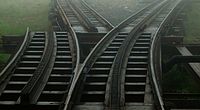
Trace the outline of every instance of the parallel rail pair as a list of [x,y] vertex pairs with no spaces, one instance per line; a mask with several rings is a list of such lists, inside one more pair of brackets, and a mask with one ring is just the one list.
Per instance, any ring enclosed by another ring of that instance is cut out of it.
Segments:
[[72,55],[76,55],[73,52],[74,45],[72,45],[71,36],[66,32],[54,32],[52,36],[48,36],[49,34],[42,32],[29,33],[27,29],[27,33],[24,42],[16,55],[6,68],[5,68],[1,74],[0,108],[3,109],[38,109],[38,108],[46,110],[52,109],[53,110],[61,108],[66,96],[68,89],[73,78],[73,70],[75,70],[76,60]]
[[59,10],[61,9],[63,10],[63,14],[65,14],[65,15],[69,21],[71,26],[72,26],[76,33],[77,32],[95,32],[93,33],[100,32],[107,32],[113,28],[112,24],[111,24],[104,18],[88,5],[85,1],[81,0],[82,1],[76,0],[78,1],[68,0],[56,0],[56,4],[57,4]]
[[[58,5],[59,10],[64,22],[69,28],[69,33],[63,32],[57,32],[54,34],[56,41],[54,41],[54,48],[51,48],[54,53],[48,58],[54,58],[47,64],[41,64],[47,67],[36,68],[32,71],[40,71],[41,73],[45,73],[46,78],[41,74],[36,74],[28,75],[32,78],[26,82],[21,82],[17,84],[32,84],[24,87],[23,92],[15,91],[6,91],[5,87],[9,84],[13,84],[11,79],[10,81],[8,77],[7,84],[2,84],[2,93],[18,93],[18,95],[14,95],[16,100],[12,101],[2,101],[2,104],[13,104],[15,105],[20,104],[16,107],[22,107],[29,105],[32,109],[38,109],[39,106],[42,109],[81,109],[86,108],[90,110],[95,109],[148,109],[150,110],[155,108],[164,110],[164,104],[160,92],[158,82],[156,78],[156,74],[155,63],[156,47],[159,41],[157,36],[163,24],[172,11],[180,1],[174,2],[170,1],[162,1],[157,4],[153,3],[144,8],[134,15],[130,17],[112,30],[98,43],[82,65],[79,72],[79,50],[76,35],[72,28],[71,22],[60,5]],[[40,65],[44,58],[43,57],[46,52],[44,52],[41,57],[36,55],[39,61]],[[37,81],[46,82],[44,84],[37,84],[41,82],[31,82],[34,80]],[[38,44],[47,45],[43,40],[43,43],[35,43]],[[74,44],[70,49],[70,43]],[[13,73],[9,76],[13,79]],[[73,63],[73,59],[76,59],[75,63]],[[76,56],[72,56],[75,52]],[[21,81],[21,77],[17,80]],[[42,85],[42,87],[38,87],[38,85]],[[72,36],[68,39],[67,36]],[[70,42],[69,39],[74,39]],[[47,49],[40,48],[40,49],[47,50]],[[17,60],[20,62],[24,60]],[[57,100],[51,100],[55,98]],[[175,3],[175,5],[171,4]]]
[[[180,1],[163,1],[158,4],[153,3],[144,8],[134,15],[130,17],[112,30],[99,42],[91,52],[83,64],[83,66],[80,70],[70,89],[66,104],[66,109],[71,109],[76,110],[85,108],[89,110],[96,109],[102,110],[103,109],[145,109],[154,109],[155,105],[159,109],[164,110],[164,104],[162,100],[158,83],[156,78],[154,65],[150,61],[154,62],[150,56],[155,55],[155,51],[153,47],[159,43],[154,36],[161,27],[159,27],[168,15],[176,6]],[[153,53],[149,54],[149,48]],[[155,18],[157,14],[160,17]],[[144,28],[146,30],[143,32]],[[153,89],[153,93],[151,92]],[[160,12],[161,14],[157,13]],[[147,28],[145,27],[150,26]]]

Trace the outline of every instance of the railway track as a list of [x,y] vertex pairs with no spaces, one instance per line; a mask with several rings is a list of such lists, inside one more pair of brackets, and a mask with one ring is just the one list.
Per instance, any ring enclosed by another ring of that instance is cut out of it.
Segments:
[[[151,70],[149,59],[149,50],[151,47],[151,41],[152,37],[156,32],[159,28],[159,26],[167,15],[176,6],[175,2],[171,3],[172,1],[169,2],[165,1],[160,2],[155,1],[160,4],[153,3],[142,9],[137,13],[127,19],[107,34],[95,47],[89,55],[83,64],[83,66],[80,70],[78,75],[75,79],[70,89],[69,95],[67,95],[71,97],[67,97],[65,109],[71,109],[75,110],[82,109],[86,109],[90,110],[95,109],[118,109],[122,108],[131,109],[147,109],[151,110],[155,107],[159,109],[164,109],[164,108],[160,92],[158,90],[158,85],[154,78],[152,79],[152,74],[149,74]],[[150,19],[154,17],[158,14],[157,12],[161,13],[159,17],[155,18],[154,20]],[[150,27],[146,29],[146,27],[150,22]],[[143,28],[146,31],[142,32]],[[171,8],[166,8],[169,6]],[[154,91],[153,93],[150,91]]]
[[[14,58],[14,59],[3,71],[0,75],[0,109],[6,109],[10,110],[17,109],[25,109],[39,110],[37,109],[46,110],[74,110],[85,109],[92,110],[96,109],[100,110],[105,109],[130,109],[165,110],[155,73],[156,71],[154,62],[155,58],[155,47],[158,43],[156,35],[160,32],[161,27],[172,12],[181,0],[171,1],[156,1],[150,4],[131,16],[109,32],[95,47],[86,59],[79,71],[79,47],[75,32],[72,28],[75,26],[82,26],[82,24],[75,24],[80,21],[73,20],[77,15],[71,13],[78,13],[77,9],[69,8],[71,9],[68,14],[72,14],[67,16],[65,12],[62,7],[66,7],[65,1],[59,0],[58,5],[64,24],[68,26],[68,30],[65,32],[54,32],[53,35],[49,35],[45,32],[37,32],[29,34],[30,38],[28,36],[28,31],[22,46]],[[103,27],[103,29],[98,28],[98,30],[109,31],[98,22],[88,12],[86,7],[83,7],[88,4],[84,3],[77,5],[82,8],[83,13],[94,20],[90,20],[94,25],[95,27]],[[181,102],[168,97],[172,94],[165,94],[167,103],[175,100],[175,103],[181,104],[187,102]],[[82,32],[87,30],[79,28]],[[71,22],[69,16],[70,16],[72,17]],[[191,98],[192,101],[197,99]]]
[[[25,42],[28,42],[27,47],[24,48],[26,49],[22,49],[18,50],[21,51],[19,55],[20,57],[15,62],[13,61],[12,63],[15,63],[15,68],[14,66],[11,68],[4,68],[8,70],[4,70],[2,74],[7,74],[7,78],[3,81],[2,79],[1,84],[1,89],[0,104],[10,104],[12,105],[21,103],[21,93],[24,89],[28,83],[31,78],[40,70],[38,67],[41,66],[41,62],[43,61],[45,53],[47,50],[47,46],[49,42],[48,43],[47,37],[47,33],[43,32],[35,32],[30,35],[31,37],[29,42],[27,38]],[[8,72],[8,73],[5,72],[9,71]],[[24,46],[26,45],[21,45]]]
[[[163,104],[165,105],[165,109],[168,110],[198,110],[200,108],[199,103],[199,93],[163,93]],[[159,42],[160,40],[159,34],[163,31],[164,31],[165,27],[169,21],[167,21],[171,19],[170,18],[174,17],[174,14],[176,14],[176,10],[180,10],[179,9],[184,1],[181,2],[173,3],[176,4],[176,7],[172,8],[171,12],[170,12],[164,20],[162,20],[162,22],[154,36],[152,40],[152,43],[150,51],[151,74],[154,73],[156,74],[154,75],[159,75],[155,73],[157,73],[161,71],[155,68],[157,67],[158,68],[161,63],[158,63],[161,61],[156,61],[155,59],[160,55],[156,55],[156,51],[158,51],[157,46],[161,44],[157,44],[154,42]],[[152,79],[156,80],[158,76],[154,76],[154,79],[152,76]],[[167,8],[166,12],[168,10]],[[154,66],[154,67],[152,66],[153,64]],[[160,60],[159,58],[158,60]],[[170,19],[167,19],[168,18]]]
[[[57,9],[61,10],[60,9],[64,10],[62,12],[66,17],[70,24],[67,25],[72,25],[72,26],[76,33],[77,32],[107,32],[113,28],[112,24],[111,24],[104,18],[95,11],[90,7],[89,7],[87,3],[83,1],[79,1],[65,0],[57,0],[56,3],[57,4],[59,8]],[[75,5],[76,2],[79,5]]]
[[72,35],[74,33],[64,32],[55,32],[51,36],[44,32],[33,32],[28,35],[28,31],[24,41],[24,42],[15,59],[2,71],[0,79],[1,79],[0,104],[0,109],[6,109],[10,110],[17,109],[25,109],[24,108],[35,110],[39,109],[46,110],[57,110],[63,108],[64,101],[67,96],[68,91],[75,73],[76,73],[79,61],[79,54],[77,44],[75,44]]
[[74,60],[72,55],[73,53],[71,49],[72,49],[70,42],[70,34],[66,32],[54,32],[54,40],[55,38],[54,46],[54,50],[53,55],[50,62],[49,63],[48,68],[46,68],[46,74],[48,74],[44,77],[43,81],[47,83],[43,84],[40,90],[37,94],[34,104],[36,104],[36,108],[38,108],[46,110],[57,110],[62,108],[62,105],[66,96],[67,96],[68,89],[74,76],[74,72],[73,71],[75,67],[76,63]]
[[108,32],[113,28],[112,24],[109,23],[104,17],[97,13],[94,9],[89,6],[89,4],[86,4],[88,3],[84,1],[86,0],[75,0],[71,1],[75,3],[78,8],[79,9],[84,13],[92,24],[96,27],[99,33],[104,33]]
[[50,31],[47,37],[47,33],[41,32],[37,32],[32,35],[27,33],[24,41],[20,49],[14,58],[4,70],[1,74],[0,79],[1,82],[0,87],[0,109],[6,109],[10,110],[17,109],[25,109],[23,108],[35,110],[41,109],[44,110],[56,110],[63,109],[64,102],[66,97],[73,78],[78,69],[80,61],[79,48],[78,41],[76,35],[69,22],[65,15],[63,15],[63,10],[59,7],[59,12],[62,16],[61,20],[64,26],[64,31],[59,31],[51,33]]

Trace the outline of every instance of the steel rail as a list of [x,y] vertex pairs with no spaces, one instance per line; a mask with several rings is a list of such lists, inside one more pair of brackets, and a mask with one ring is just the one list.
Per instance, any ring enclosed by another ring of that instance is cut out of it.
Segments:
[[[60,9],[59,11],[65,24],[69,27],[69,34],[70,32],[72,36],[68,36],[71,37],[73,40],[73,44],[75,44],[75,48],[76,49],[72,50],[75,54],[76,52],[76,62],[74,68],[75,66],[73,73],[76,74],[72,77],[74,77],[72,82],[74,82],[75,78],[77,77],[80,66],[80,49],[77,36],[76,35],[76,34],[71,25],[68,18],[65,13],[63,9],[58,1],[59,0],[56,0],[57,4],[58,4],[58,8]],[[69,89],[66,100],[64,102],[63,109],[65,110],[68,105],[69,99],[68,101],[68,97],[71,97],[72,91],[72,89]],[[71,87],[75,84],[72,83],[70,87]],[[75,57],[74,55],[71,56]]]
[[[80,66],[80,50],[78,40],[76,34],[71,25],[68,18],[63,9],[58,1],[59,0],[56,0],[57,5],[58,3],[59,12],[61,16],[61,17],[66,25],[67,25],[68,28],[69,26],[69,34],[70,32],[72,36],[68,36],[71,37],[73,40],[73,44],[75,44],[75,49],[71,51],[74,51],[72,52],[76,53],[76,62],[74,68],[75,66],[73,73],[75,74],[72,82],[75,82],[73,81],[77,79],[74,79],[77,77]],[[68,97],[71,97],[72,91],[72,89],[69,89],[67,96],[67,98],[65,100],[63,106],[63,110],[67,109],[65,108],[68,107],[69,98]],[[70,87],[71,88],[74,84],[72,83]],[[71,56],[75,57],[74,55]]]
[[32,97],[34,97],[31,101],[30,103],[32,104],[36,104],[38,100],[40,95],[41,95],[42,90],[44,89],[49,78],[54,65],[55,64],[51,62],[55,62],[57,49],[57,43],[55,35],[55,33],[53,33],[53,38],[51,39],[52,41],[53,49],[51,55],[49,52],[50,58],[46,67],[44,71],[43,70],[43,75],[42,75],[37,83],[40,83],[36,85],[38,86],[35,87],[38,87],[34,89],[35,94],[32,95]]
[[[104,36],[93,49],[88,56],[82,65],[91,64],[92,64],[92,61],[96,60],[94,59],[90,59],[100,54],[97,54],[97,52],[101,51],[104,46],[105,49],[105,47],[108,42],[109,41],[113,39],[112,36],[116,34],[114,33],[118,33],[118,30],[124,27],[130,22],[132,21],[132,19],[140,15],[141,13],[146,11],[148,7],[150,7],[154,5],[157,1],[156,1],[151,4],[143,8],[133,15],[132,15],[117,26]],[[79,78],[83,76],[85,74],[81,74],[81,73],[83,70],[84,69],[84,73],[87,72],[90,67],[90,66],[82,66],[80,69],[80,70],[77,74],[76,78],[75,78],[68,94],[68,96],[66,100],[65,105],[66,105],[64,110],[70,109],[72,104],[71,103],[72,97],[74,97],[75,93],[74,95],[74,90],[77,85],[78,87],[79,80],[80,82]],[[83,68],[85,67],[85,69]]]
[[1,72],[0,75],[0,85],[2,83],[12,70],[16,65],[18,61],[20,58],[20,57],[24,52],[24,51],[27,47],[27,46],[30,42],[29,43],[30,38],[29,33],[30,29],[29,31],[29,27],[27,27],[27,28],[24,39],[19,49],[12,59],[11,60]]
[[37,67],[36,71],[34,72],[32,77],[28,82],[23,89],[21,93],[21,102],[19,103],[26,104],[32,104],[34,103],[36,99],[35,98],[35,94],[37,94],[37,88],[38,90],[40,86],[43,79],[46,74],[43,74],[44,71],[47,65],[50,60],[52,51],[53,51],[53,47],[54,45],[53,41],[54,41],[52,36],[50,34],[50,36],[46,34],[45,40],[46,39],[44,51],[39,65]]
[[[44,37],[45,37],[45,33],[41,32],[35,32],[32,36],[30,40],[30,42],[26,49],[23,53],[22,56],[18,62],[18,63],[11,73],[10,73],[11,75],[4,81],[6,81],[5,83],[1,85],[1,107],[7,104],[10,105],[20,104],[22,102],[20,102],[23,95],[23,90],[29,85],[32,78],[34,78],[30,76],[35,76],[36,70],[38,70],[38,68],[41,62],[42,58],[44,58],[44,53],[42,53],[46,50],[44,50],[45,46],[47,43]],[[15,97],[11,96],[14,95]],[[25,73],[29,72],[28,73],[28,74]],[[36,81],[38,80],[36,79],[35,79]],[[12,87],[13,86],[15,87]]]
[[[152,38],[151,42],[150,51],[150,73],[151,79],[150,77],[152,84],[153,89],[154,87],[153,91],[154,89],[153,93],[154,91],[154,99],[155,97],[158,102],[157,103],[161,110],[165,110],[164,105],[164,101],[163,103],[161,92],[159,88],[158,83],[156,76],[155,61],[155,52],[156,54],[155,50],[159,41],[160,36],[159,35],[159,34],[161,31],[163,27],[168,19],[172,14],[172,12],[177,8],[175,7],[174,7],[165,18],[160,25],[158,29]],[[179,0],[178,4],[179,3],[180,3],[181,0]],[[176,6],[178,5],[177,3]]]
[[[107,103],[110,103],[111,109],[113,106],[116,107],[123,106],[123,104],[119,104],[123,102],[122,96],[123,92],[122,93],[120,91],[122,91],[124,91],[120,89],[121,88],[121,84],[124,81],[122,81],[123,77],[121,73],[123,69],[122,64],[123,66],[124,61],[126,61],[127,57],[125,57],[125,53],[126,55],[128,51],[130,48],[129,44],[130,45],[134,44],[137,38],[139,38],[136,36],[140,33],[144,26],[148,26],[148,23],[153,20],[151,19],[156,16],[160,9],[164,7],[165,7],[167,0],[164,1],[155,7],[155,8],[151,13],[135,26],[136,27],[132,30],[131,31],[127,37],[124,42],[119,49],[118,53],[117,54],[113,63],[113,67],[111,69],[111,73],[110,71],[111,76],[109,85],[110,84],[108,88],[110,92],[109,95],[106,95],[109,97]],[[119,91],[120,93],[118,93],[114,92],[118,90],[121,90]],[[116,98],[117,96],[117,99],[121,99],[120,100],[116,100]],[[119,88],[119,89],[118,89],[115,88]],[[117,82],[119,83],[116,83]],[[114,94],[115,93],[117,94]]]
[[78,39],[75,32],[72,27],[67,16],[66,15],[63,9],[58,1],[59,0],[56,0],[57,5],[58,3],[59,12],[63,20],[65,25],[67,25],[68,28],[69,26],[68,30],[69,28],[69,33],[72,35],[68,37],[71,37],[73,44],[75,44],[74,48],[72,48],[73,53],[76,53],[75,57],[73,54],[72,56],[75,58],[72,59],[75,59],[76,56],[76,59],[74,67],[74,73],[77,73],[79,69],[80,61],[80,50],[79,46]]
[[73,0],[67,0],[67,3],[68,1],[70,8],[71,6],[72,11],[73,9],[76,14],[77,12],[77,16],[80,16],[78,17],[80,21],[82,21],[86,29],[90,32],[98,32],[98,29],[93,25],[89,19],[82,11],[82,10],[79,9],[72,1]]
[[85,0],[81,0],[86,7],[90,10],[91,10],[91,12],[95,14],[97,18],[101,18],[100,19],[105,26],[108,27],[109,31],[110,30],[115,27],[109,22],[109,21],[104,18],[106,17],[104,17],[91,7]]
[[157,1],[153,2],[152,4],[148,5],[137,12],[129,17],[123,21],[118,25],[115,27],[110,31],[97,43],[88,56],[84,62],[83,65],[87,64],[85,63],[87,62],[92,59],[90,58],[96,56],[97,52],[101,51],[100,50],[100,49],[105,48],[107,43],[108,43],[108,41],[112,40],[114,35],[117,33],[118,33],[118,31],[124,27],[129,23],[133,20],[131,19],[138,17],[139,15],[147,10],[147,8],[153,6]]
[[[79,21],[81,21],[80,24],[82,23],[83,24],[83,28],[84,26],[88,31],[89,32],[98,32],[98,31],[97,27],[95,23],[89,19],[89,15],[85,14],[87,13],[83,11],[85,10],[80,10],[82,9],[73,2],[75,1],[69,0],[65,0],[65,2],[70,6],[68,6],[75,14]],[[113,28],[112,24],[107,21],[104,17],[99,14],[86,3],[84,1],[80,1],[80,5],[84,7],[84,8],[88,10],[88,12],[91,12],[91,14],[98,22],[98,23],[102,25],[102,27],[106,27],[104,28],[108,31],[112,29]],[[73,26],[73,23],[72,24]]]

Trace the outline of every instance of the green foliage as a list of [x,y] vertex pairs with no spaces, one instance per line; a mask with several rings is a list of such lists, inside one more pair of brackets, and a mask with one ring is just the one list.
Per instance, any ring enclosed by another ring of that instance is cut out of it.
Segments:
[[200,43],[200,20],[199,22],[200,18],[200,2],[190,1],[190,5],[189,3],[188,6],[186,10],[185,28],[185,32],[186,36],[185,35],[184,42],[187,43]]
[[7,63],[8,60],[10,56],[10,54],[0,53],[0,63],[2,64],[3,63]]
[[26,28],[26,27],[30,27],[30,29],[34,31],[41,30],[47,30],[48,26],[49,26],[48,15],[49,6],[50,0],[0,0],[0,29],[3,35],[4,34],[22,34],[25,32]]
[[184,65],[178,65],[174,66],[172,70],[169,72],[164,74],[163,77],[163,83],[164,91],[167,92],[173,92],[188,93],[188,92],[191,93],[191,92],[195,93],[199,93],[200,91],[200,87],[198,83],[193,79],[192,73],[187,72],[185,69]]
[[1,48],[3,43],[1,33],[0,34],[0,46]]

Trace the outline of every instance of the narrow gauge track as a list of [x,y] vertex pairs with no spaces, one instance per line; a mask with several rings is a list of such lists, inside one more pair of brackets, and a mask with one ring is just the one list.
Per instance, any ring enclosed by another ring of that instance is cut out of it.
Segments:
[[[71,33],[65,32],[54,32],[52,39],[49,35],[47,38],[47,33],[43,32],[36,32],[32,34],[31,38],[27,37],[25,37],[24,43],[19,51],[20,54],[15,55],[18,57],[21,55],[21,57],[10,63],[1,74],[1,84],[0,109],[6,109],[10,110],[17,109],[25,109],[23,108],[34,110],[56,110],[63,109],[64,102],[67,96],[68,91],[70,86],[78,67],[79,59],[79,53],[77,48],[71,35]],[[3,77],[7,75],[9,77]],[[23,49],[22,47],[27,47]],[[13,66],[11,65],[16,64]]]
[[109,23],[104,17],[97,13],[94,9],[89,6],[89,4],[86,4],[88,3],[84,1],[86,0],[73,0],[71,1],[75,3],[72,4],[76,4],[76,5],[81,12],[85,14],[89,20],[97,29],[99,33],[105,33],[109,31],[113,28],[112,24]]
[[[75,33],[68,21],[65,15],[63,15],[63,10],[59,6],[59,13],[61,16],[63,22],[67,27],[67,32],[54,32],[54,34],[44,38],[33,38],[34,45],[39,46],[41,40],[46,40],[45,45],[41,47],[43,47],[45,51],[35,49],[37,50],[32,51],[26,50],[29,52],[33,52],[32,56],[42,53],[42,57],[38,65],[39,66],[34,67],[36,70],[31,73],[28,71],[21,71],[25,73],[20,73],[18,74],[23,75],[26,77],[20,77],[16,80],[24,85],[18,86],[15,91],[13,87],[13,91],[8,90],[9,94],[3,95],[0,98],[1,102],[0,103],[0,109],[29,109],[34,110],[38,109],[43,110],[58,110],[64,108],[64,100],[66,99],[68,91],[75,74],[78,71],[80,59],[79,48],[78,41]],[[15,60],[9,64],[1,74],[0,81],[2,81],[1,86],[1,92],[5,92],[4,91],[8,85],[8,81],[9,83],[13,77],[11,71],[13,70],[14,66],[20,64],[16,62],[22,62],[20,55],[25,55],[28,53],[25,51],[26,47],[28,50],[29,48],[29,41],[28,33],[21,48],[16,56]],[[28,61],[25,63],[29,63],[29,65],[35,65]],[[15,100],[13,96],[17,98],[18,97],[17,101],[12,101]],[[9,75],[11,77],[5,77]],[[6,79],[5,83],[3,81]],[[38,36],[40,35],[36,35],[36,37]]]
[[[3,83],[4,78],[2,73],[1,82],[1,86],[0,107],[8,109],[13,107],[9,105],[17,105],[16,107],[30,107],[33,109],[51,109],[53,110],[69,106],[71,106],[70,102],[75,102],[75,106],[72,105],[72,109],[81,109],[87,107],[90,109],[103,109],[105,104],[106,109],[119,109],[119,107],[124,107],[125,102],[127,109],[131,109],[136,106],[144,107],[144,103],[150,106],[149,103],[145,103],[148,99],[143,101],[139,100],[131,100],[135,98],[144,99],[139,96],[142,92],[121,92],[128,96],[131,93],[131,98],[122,97],[118,92],[125,89],[119,89],[118,85],[125,84],[121,82],[118,72],[122,71],[117,68],[124,60],[118,61],[126,51],[120,53],[125,44],[129,45],[128,41],[130,40],[135,33],[142,29],[146,24],[147,19],[151,18],[155,13],[160,10],[162,6],[166,6],[164,1],[158,5],[154,3],[146,7],[133,16],[129,18],[114,29],[104,37],[91,53],[84,63],[84,65],[77,77],[72,82],[73,74],[73,57],[70,53],[70,45],[69,37],[67,32],[55,32],[54,37],[56,41],[50,38],[47,41],[47,35],[43,32],[36,32],[30,40],[28,44],[23,43],[26,48],[20,48],[21,58],[17,61],[18,67],[3,71],[8,72],[9,76]],[[137,42],[143,46],[149,43],[151,34],[147,33],[142,33],[138,40],[146,41],[148,42]],[[71,88],[69,88],[70,83],[78,81],[78,82],[72,84]],[[49,64],[47,64],[49,58],[52,58]],[[125,98],[124,104],[120,102]],[[53,55],[47,55],[53,51]],[[26,71],[20,71],[20,69],[26,69]],[[45,72],[45,75],[38,74]],[[133,105],[126,104],[127,102],[133,104]],[[148,84],[148,78],[146,77],[146,81]],[[53,49],[52,44],[56,45]],[[65,97],[67,99],[64,104]],[[62,49],[66,50],[64,53]],[[36,59],[33,61],[30,59]],[[14,83],[15,87],[12,87]],[[77,95],[78,92],[81,95]],[[55,98],[57,100],[51,100]],[[146,109],[152,109],[147,107]],[[47,66],[49,67],[44,69]],[[133,63],[131,62],[127,64]]]
[[[143,28],[148,24],[152,17],[156,15],[161,10],[166,9],[162,7],[168,7],[171,2],[165,1],[160,2],[156,1],[155,2],[147,6],[139,11],[134,15],[130,17],[123,22],[107,34],[95,47],[89,55],[83,64],[83,66],[80,70],[78,75],[71,86],[69,94],[66,100],[66,104],[65,109],[74,109],[72,110],[86,109],[91,110],[96,109],[100,110],[105,109],[118,109],[122,108],[131,109],[154,109],[154,104],[150,97],[154,97],[151,92],[151,87],[153,87],[153,91],[155,91],[155,98],[154,102],[159,106],[158,108],[164,109],[160,93],[157,89],[157,83],[150,83],[148,75],[149,69],[148,67],[149,63],[148,56],[150,45],[151,37],[151,33],[145,33],[138,35]],[[135,44],[132,50],[133,51],[129,50],[127,62],[123,62],[127,57],[124,57],[124,53],[125,55],[129,46]],[[122,63],[127,64],[127,68],[122,67]],[[135,40],[135,42],[130,44],[131,40]],[[125,70],[125,73],[121,72]]]
[[[54,32],[54,39],[51,34],[49,37],[46,32],[36,32],[32,34],[28,34],[28,30],[26,36],[22,45],[18,52],[13,59],[7,66],[0,75],[0,79],[1,83],[0,88],[0,108],[3,109],[31,109],[55,110],[62,109],[63,103],[64,105],[64,100],[67,96],[68,89],[71,83],[73,77],[77,70],[79,61],[79,47],[77,43],[77,39],[75,33],[69,24],[68,27],[69,33],[65,32]],[[68,21],[64,21],[65,25],[70,23]],[[62,16],[62,19],[66,19],[66,16]]]
[[[11,110],[15,109],[48,110],[56,110],[63,109],[65,100],[67,96],[68,91],[75,74],[78,70],[78,66],[80,61],[79,48],[78,41],[75,33],[71,26],[67,20],[66,16],[61,12],[63,11],[59,6],[59,13],[61,15],[63,22],[67,27],[67,32],[54,32],[53,35],[44,36],[48,34],[37,32],[33,37],[29,38],[28,33],[21,48],[16,56],[17,58],[10,63],[1,74],[0,80],[2,81],[0,86],[1,88],[0,105],[0,109],[6,109]],[[19,66],[21,69],[21,65],[25,67],[26,66],[31,67],[26,71],[24,70],[15,72]],[[24,62],[23,57],[27,57],[28,60]],[[14,68],[15,64],[17,67],[16,69]]]
[[84,10],[79,9],[80,7],[78,7],[74,4],[72,0],[57,0],[56,2],[59,8],[60,7],[61,7],[67,19],[68,19],[70,24],[68,25],[72,25],[73,29],[74,27],[75,32],[107,32],[113,28],[112,24],[111,24],[104,18],[95,11],[84,2],[79,1],[75,2],[78,3],[81,8]]
[[[1,107],[4,105],[13,105],[23,103],[22,98],[22,94],[33,77],[39,75],[38,72],[42,71],[41,66],[45,66],[46,63],[44,63],[47,59],[49,57],[44,57],[49,49],[50,50],[47,45],[49,45],[49,41],[47,39],[47,33],[43,32],[36,32],[34,33],[30,33],[30,35],[27,34],[24,41],[23,45],[21,46],[24,46],[20,48],[18,52],[20,54],[16,54],[13,61],[3,70],[1,78],[5,79],[3,80],[1,80],[0,90],[0,103]],[[28,38],[28,36],[31,36],[31,38]],[[3,77],[4,75],[8,77]]]
[[[200,97],[199,93],[163,93],[163,96],[164,104],[166,108],[166,110],[196,110],[200,109],[199,102],[200,104]],[[155,69],[156,62],[155,61],[156,58],[155,57],[157,52],[155,51],[158,51],[156,47],[160,44],[156,43],[157,42],[159,42],[161,37],[159,34],[163,32],[161,31],[165,31],[164,28],[166,26],[170,19],[166,19],[169,18],[174,17],[174,13],[175,15],[176,13],[177,12],[172,10],[180,10],[177,8],[180,8],[182,4],[183,2],[184,4],[184,0],[181,0],[183,1],[177,2],[177,6],[171,10],[171,11],[167,16],[162,22],[162,23],[159,27],[152,40],[152,43],[150,51],[151,55],[150,54],[151,69],[152,71],[150,72],[155,72],[155,74],[159,72],[157,69]],[[161,63],[157,65],[159,65],[162,63],[160,62],[158,63]],[[153,64],[154,66],[154,67],[152,66]],[[155,77],[154,79],[156,79]]]
[[97,29],[86,19],[88,18],[82,18],[80,14],[79,16],[79,14],[73,7],[70,3],[72,3],[68,0],[57,0],[58,7],[60,7],[65,11],[63,11],[64,13],[67,17],[70,23],[69,25],[72,25],[75,31],[78,32],[88,32],[97,31]]
[[46,82],[40,86],[38,90],[39,90],[35,96],[34,100],[32,100],[32,103],[36,105],[30,109],[38,109],[38,108],[42,110],[57,110],[62,109],[62,107],[64,103],[64,101],[67,96],[68,90],[71,84],[72,80],[74,76],[74,70],[76,65],[75,57],[73,59],[73,45],[71,41],[71,37],[69,33],[65,32],[54,32],[54,49],[53,54],[51,58],[51,60],[48,65],[48,67],[45,72],[46,76],[43,77],[42,81]]
[[[144,31],[135,35],[135,38],[126,39],[127,43],[121,46],[121,48],[122,54],[118,53],[118,59],[121,59],[121,63],[117,62],[114,62],[117,66],[114,67],[113,70],[114,71],[121,66],[121,70],[116,71],[116,73],[120,73],[121,72],[122,79],[121,84],[125,85],[121,87],[122,89],[122,95],[123,95],[121,99],[125,104],[127,109],[139,108],[145,108],[150,110],[153,109],[164,110],[164,104],[162,100],[161,94],[159,91],[159,85],[157,81],[156,80],[157,75],[152,68],[155,67],[154,62],[153,64],[151,63],[156,61],[151,58],[158,59],[160,58],[151,57],[152,54],[155,54],[159,52],[150,53],[152,52],[150,51],[155,49],[156,48],[151,46],[154,45],[158,45],[160,41],[154,42],[153,41],[156,37],[157,36],[157,32],[160,28],[161,27],[164,20],[169,19],[168,15],[172,13],[181,1],[182,0],[178,0],[174,1],[171,1],[160,10],[158,15],[155,14],[155,17],[150,23],[144,30]],[[138,104],[133,104],[136,103]]]

